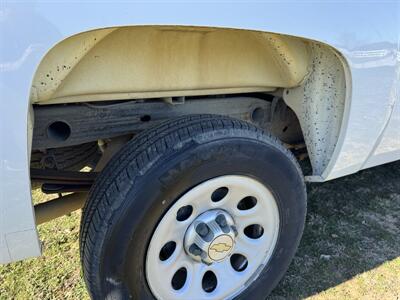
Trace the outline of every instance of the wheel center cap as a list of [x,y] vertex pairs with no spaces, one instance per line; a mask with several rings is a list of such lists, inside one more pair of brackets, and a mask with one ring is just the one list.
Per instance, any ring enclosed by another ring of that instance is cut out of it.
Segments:
[[237,232],[233,218],[225,211],[221,209],[216,209],[207,211],[198,216],[187,229],[184,240],[184,246],[187,253],[192,259],[209,265],[215,262],[221,261],[230,255],[234,247],[235,239]]
[[233,245],[234,241],[231,236],[227,235],[226,233],[215,238],[211,243],[208,249],[208,255],[211,259],[215,261],[219,261],[223,259],[230,254],[233,248]]

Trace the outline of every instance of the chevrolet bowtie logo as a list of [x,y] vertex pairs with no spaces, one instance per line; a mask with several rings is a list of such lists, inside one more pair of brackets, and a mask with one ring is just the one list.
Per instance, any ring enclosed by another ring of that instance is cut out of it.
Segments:
[[229,251],[231,248],[232,247],[228,244],[224,243],[217,243],[219,244],[215,244],[210,247],[210,250],[216,251],[217,252],[221,252],[219,253]]

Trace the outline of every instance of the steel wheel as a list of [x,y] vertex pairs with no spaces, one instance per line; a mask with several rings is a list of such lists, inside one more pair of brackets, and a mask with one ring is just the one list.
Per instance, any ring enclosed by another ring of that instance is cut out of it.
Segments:
[[193,299],[206,298],[221,299],[232,298],[237,295],[257,278],[259,273],[267,263],[273,252],[278,237],[279,227],[279,211],[274,197],[267,187],[256,180],[246,176],[235,176],[223,176],[208,180],[193,188],[183,195],[165,214],[156,228],[150,242],[146,258],[146,277],[152,293],[159,299]]

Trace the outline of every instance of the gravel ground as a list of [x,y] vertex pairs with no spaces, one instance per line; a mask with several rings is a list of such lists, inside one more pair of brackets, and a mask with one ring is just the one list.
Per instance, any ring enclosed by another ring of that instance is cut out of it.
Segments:
[[[357,174],[325,183],[308,185],[309,204],[305,231],[299,250],[287,274],[269,299],[300,299],[304,298],[319,299],[400,299],[400,161],[364,171]],[[39,226],[40,237],[44,242],[44,255],[40,258],[12,264],[0,267],[0,299],[88,299],[82,278],[79,263],[78,238],[80,211]],[[35,190],[34,195],[35,202],[43,201],[49,198]]]

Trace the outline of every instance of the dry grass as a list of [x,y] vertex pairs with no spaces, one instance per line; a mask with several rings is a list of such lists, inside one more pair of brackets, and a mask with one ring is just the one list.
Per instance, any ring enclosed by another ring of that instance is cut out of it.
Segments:
[[298,252],[288,272],[271,297],[273,299],[294,299],[310,297],[314,299],[400,299],[400,161],[375,168],[366,170],[354,175],[321,184],[309,184],[308,189],[308,212],[305,231]]
[[[297,299],[301,298],[320,299],[400,299],[400,161],[323,184],[312,184],[308,185],[309,201],[308,215],[305,232],[298,252],[287,274],[270,298],[275,299]],[[44,255],[40,258],[12,264],[0,267],[0,299],[88,299],[82,278],[79,263],[78,239],[80,212],[68,215],[38,227],[43,244]],[[45,196],[35,191],[34,196],[35,202],[43,201]]]

